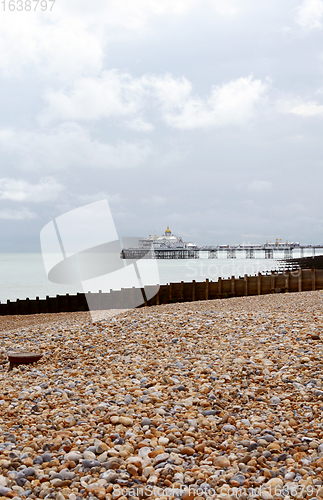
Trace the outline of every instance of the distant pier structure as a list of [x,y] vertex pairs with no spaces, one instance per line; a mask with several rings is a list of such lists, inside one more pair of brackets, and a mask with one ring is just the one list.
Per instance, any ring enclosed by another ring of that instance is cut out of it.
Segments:
[[121,259],[140,259],[144,258],[149,259],[197,259],[202,256],[209,259],[224,258],[233,259],[238,257],[247,259],[260,258],[271,259],[280,258],[283,251],[284,259],[293,259],[293,250],[298,251],[300,257],[303,257],[305,252],[314,257],[316,250],[323,252],[323,245],[301,245],[297,242],[288,242],[284,243],[277,239],[274,243],[268,242],[262,245],[241,244],[233,245],[199,246],[192,243],[183,242],[182,238],[172,234],[168,226],[163,236],[150,236],[147,238],[140,239],[137,248],[126,248],[121,251]]
[[121,258],[126,259],[139,259],[143,258],[150,259],[196,259],[200,257],[200,248],[192,243],[184,242],[181,237],[174,235],[169,228],[168,225],[163,236],[150,236],[146,238],[139,239],[138,244],[138,248],[131,248],[123,249],[121,253]]

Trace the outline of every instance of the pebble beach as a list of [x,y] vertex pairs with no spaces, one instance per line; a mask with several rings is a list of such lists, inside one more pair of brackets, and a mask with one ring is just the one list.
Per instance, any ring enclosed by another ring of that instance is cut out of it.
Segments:
[[[0,498],[25,498],[122,500],[147,498],[197,500],[208,498],[237,499],[323,498],[323,378],[322,374],[323,334],[323,291],[315,291],[163,305],[126,311],[94,322],[89,313],[68,313],[0,318]],[[43,358],[35,364],[22,365],[9,371],[8,355],[15,351],[39,351]]]

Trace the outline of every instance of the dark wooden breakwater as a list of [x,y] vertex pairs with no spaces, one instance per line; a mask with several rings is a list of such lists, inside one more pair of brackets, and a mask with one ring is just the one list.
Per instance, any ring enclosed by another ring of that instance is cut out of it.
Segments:
[[291,259],[287,259],[280,261],[280,271],[287,271],[285,270],[295,271],[300,268],[304,269],[308,269],[313,267],[317,270],[319,269],[323,269],[323,256],[306,257],[296,258]]
[[[250,276],[246,275],[240,278],[218,279],[218,281],[211,281],[207,279],[203,282],[184,282],[161,285],[157,294],[149,300],[141,304],[148,306],[172,303],[257,295],[276,293],[301,292],[302,291],[323,290],[323,269],[300,269],[296,271],[274,272]],[[80,292],[76,295],[58,295],[54,297],[48,296],[44,299],[37,298],[12,301],[9,300],[5,303],[0,303],[0,315],[25,315],[30,314],[87,311],[89,310],[86,294]],[[124,308],[126,303],[128,307],[132,307],[132,297],[134,301],[133,308],[137,305],[138,289],[133,288],[107,293],[91,293],[91,310],[100,310]],[[149,287],[145,287],[145,291],[149,292]]]

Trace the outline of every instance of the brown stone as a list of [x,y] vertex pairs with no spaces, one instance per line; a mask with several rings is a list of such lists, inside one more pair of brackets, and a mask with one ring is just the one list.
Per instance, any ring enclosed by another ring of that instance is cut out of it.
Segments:
[[[156,449],[148,453],[149,458],[155,458],[156,456],[165,452],[164,448],[158,448],[160,449]],[[147,444],[146,445],[147,447]]]
[[183,495],[182,500],[196,500],[197,498],[197,497],[191,489],[190,492],[184,494],[184,497]]
[[218,469],[222,469],[230,466],[230,460],[226,457],[222,456],[218,456],[213,459],[213,462],[214,466]]
[[196,451],[192,448],[187,446],[184,446],[181,450],[181,454],[184,455],[188,455],[190,456],[194,454],[195,452]]
[[105,500],[106,496],[106,492],[105,488],[101,487],[96,487],[91,490],[96,497],[100,500]]
[[203,453],[205,449],[205,443],[201,443],[195,446],[196,453],[197,452],[201,452]]

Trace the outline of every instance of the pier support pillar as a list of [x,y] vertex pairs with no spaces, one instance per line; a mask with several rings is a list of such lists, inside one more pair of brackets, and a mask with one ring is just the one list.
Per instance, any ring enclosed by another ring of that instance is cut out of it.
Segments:
[[265,259],[273,259],[273,249],[265,249]]
[[236,258],[236,250],[234,249],[230,249],[230,247],[227,251],[227,258]]
[[291,259],[292,257],[292,249],[290,248],[286,249],[284,251],[284,258],[287,259]]

